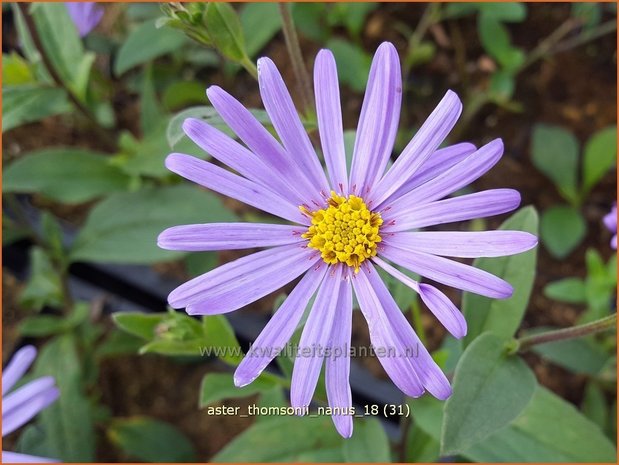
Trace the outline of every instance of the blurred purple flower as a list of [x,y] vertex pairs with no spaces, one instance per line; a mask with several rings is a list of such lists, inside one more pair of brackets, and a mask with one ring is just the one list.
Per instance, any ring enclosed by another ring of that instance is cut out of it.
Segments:
[[[8,435],[25,424],[41,411],[57,400],[59,393],[53,377],[49,376],[38,378],[24,385],[7,395],[8,391],[21,379],[36,357],[36,349],[32,346],[25,346],[16,353],[3,371],[2,378],[2,437]],[[2,451],[2,463],[39,463],[56,462],[51,459],[10,452]]]
[[65,2],[70,16],[76,27],[81,38],[84,37],[92,31],[102,19],[105,10],[94,2]]
[[614,234],[611,240],[611,247],[616,250],[617,248],[617,206],[614,202],[612,209],[608,214],[604,216],[603,221],[605,225],[610,232]]
[[[408,232],[413,229],[500,214],[516,209],[521,200],[517,190],[496,189],[440,200],[479,178],[500,160],[503,152],[502,140],[495,140],[479,149],[466,142],[438,150],[462,111],[458,96],[449,90],[391,167],[387,170],[397,131],[402,94],[401,72],[398,55],[392,43],[382,43],[374,57],[358,125],[350,174],[346,164],[337,71],[331,51],[320,50],[314,65],[314,80],[319,134],[328,174],[327,178],[275,63],[265,57],[258,61],[260,94],[281,143],[239,102],[216,85],[206,90],[210,101],[245,147],[200,119],[186,119],[183,130],[200,147],[238,174],[188,155],[173,153],[166,160],[167,168],[191,181],[296,224],[292,225],[242,223],[186,225],[169,228],[158,237],[159,247],[172,250],[198,251],[271,247],[236,260],[181,285],[168,296],[170,305],[194,315],[220,314],[238,310],[305,274],[253,344],[252,348],[235,372],[234,384],[244,386],[254,381],[293,335],[313,294],[317,294],[301,336],[291,381],[291,405],[300,408],[310,404],[325,359],[325,380],[329,406],[345,410],[352,405],[349,381],[352,304],[353,289],[369,326],[370,340],[382,365],[395,384],[408,396],[420,397],[426,390],[441,400],[450,397],[452,387],[403,315],[374,267],[378,266],[413,289],[452,335],[461,339],[466,333],[466,321],[451,301],[436,287],[410,279],[384,259],[434,281],[493,298],[508,298],[514,292],[510,284],[489,273],[444,257],[493,257],[520,253],[536,246],[537,237],[521,231],[453,232]],[[352,416],[337,413],[332,417],[339,433],[346,438],[352,435]]]

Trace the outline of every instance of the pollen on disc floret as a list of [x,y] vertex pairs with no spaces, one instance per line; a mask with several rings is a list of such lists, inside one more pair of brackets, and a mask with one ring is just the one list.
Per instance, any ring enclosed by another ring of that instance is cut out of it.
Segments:
[[382,241],[378,231],[383,222],[379,213],[371,212],[361,197],[353,195],[346,197],[341,196],[332,191],[326,208],[311,212],[304,206],[300,206],[300,210],[311,217],[311,224],[302,237],[309,240],[308,246],[320,251],[324,261],[329,264],[343,263],[354,268],[355,272],[359,271],[361,263],[377,254],[377,244]]

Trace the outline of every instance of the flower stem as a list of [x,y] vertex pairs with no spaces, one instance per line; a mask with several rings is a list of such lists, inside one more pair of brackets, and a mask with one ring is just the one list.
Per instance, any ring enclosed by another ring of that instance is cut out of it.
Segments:
[[245,55],[241,62],[240,63],[243,67],[254,79],[258,80],[258,75],[256,65],[252,62],[250,58],[246,56]]
[[617,313],[611,315],[589,323],[568,328],[548,331],[520,338],[515,341],[516,343],[511,352],[524,352],[536,345],[558,341],[578,338],[604,331],[612,329],[616,329],[617,317]]
[[112,151],[117,151],[117,142],[114,134],[101,127],[92,113],[80,100],[65,83],[55,68],[44,47],[33,19],[28,10],[28,3],[17,3],[20,9],[24,18],[25,23],[33,42],[41,57],[42,61],[56,85],[64,90],[75,107],[91,124],[99,139],[106,148]]
[[290,57],[292,66],[298,85],[305,115],[311,113],[312,105],[312,90],[310,77],[304,62],[298,38],[290,10],[290,4],[278,2],[282,22],[282,26],[288,53]]

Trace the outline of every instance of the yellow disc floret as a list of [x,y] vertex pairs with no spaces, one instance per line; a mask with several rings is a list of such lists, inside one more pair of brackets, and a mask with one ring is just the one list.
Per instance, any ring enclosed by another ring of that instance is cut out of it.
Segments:
[[377,245],[381,240],[379,229],[383,221],[379,213],[370,212],[362,198],[352,195],[347,198],[338,195],[332,191],[326,208],[311,212],[306,207],[299,207],[303,212],[311,217],[311,225],[302,237],[310,240],[308,246],[320,251],[324,261],[329,264],[343,263],[354,268],[357,274],[363,261],[377,255]]

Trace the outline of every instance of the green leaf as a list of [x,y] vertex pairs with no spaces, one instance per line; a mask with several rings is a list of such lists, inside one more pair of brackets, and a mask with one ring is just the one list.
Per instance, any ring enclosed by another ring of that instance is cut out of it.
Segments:
[[210,252],[193,252],[184,258],[184,264],[187,272],[192,278],[208,272],[217,267],[219,263],[219,255],[215,250]]
[[533,164],[553,182],[563,197],[571,203],[577,202],[578,197],[577,178],[579,145],[575,136],[570,132],[560,127],[541,124],[536,124],[533,129],[531,151]]
[[[597,344],[590,338],[580,338],[578,339],[573,339],[551,342],[534,346],[532,350],[546,360],[576,373],[581,373],[595,376],[603,369],[610,356]],[[555,328],[539,327],[527,334],[533,334],[539,331],[549,330]]]
[[385,463],[391,461],[389,440],[385,431],[380,421],[376,418],[369,417],[354,422],[354,432],[351,438],[344,442],[343,451],[345,461],[350,463],[369,462]]
[[24,155],[4,169],[3,178],[3,192],[38,193],[63,203],[82,203],[115,192],[127,190],[129,186],[129,177],[110,163],[110,159],[101,154],[83,149],[69,148],[54,148],[41,150]]
[[525,57],[522,50],[513,46],[507,28],[495,17],[491,14],[486,14],[483,10],[478,19],[478,30],[480,40],[486,52],[498,61],[502,67],[509,71],[515,71],[524,63]]
[[540,225],[540,234],[543,242],[550,254],[556,258],[561,259],[566,257],[581,243],[585,236],[586,232],[586,223],[579,211],[570,206],[556,206],[550,208],[542,213]]
[[464,455],[470,459],[479,462],[564,462],[568,463],[589,462],[616,462],[616,449],[609,439],[605,437],[600,428],[575,409],[572,405],[539,385],[536,393],[526,409],[509,427],[499,431],[490,437],[482,444],[467,451]]
[[506,341],[488,332],[480,336],[465,350],[455,372],[453,383],[453,394],[446,402],[441,441],[441,449],[444,456],[462,452],[483,440],[501,428],[506,426],[522,412],[533,396],[537,383],[534,375],[523,360],[516,356],[507,354],[505,348]]
[[62,3],[42,3],[31,9],[31,13],[46,53],[62,80],[81,101],[85,100],[90,71],[95,58],[94,53],[90,52],[86,53],[76,28],[69,15],[66,6]]
[[43,248],[36,246],[31,248],[30,253],[30,276],[26,284],[19,297],[19,303],[24,307],[40,311],[43,307],[48,306],[55,308],[61,308],[63,304],[63,293],[61,279],[53,265],[49,256]]
[[328,12],[325,3],[312,3],[296,2],[291,4],[293,21],[300,34],[318,43],[323,43],[330,37],[330,31],[327,22]]
[[[573,406],[542,386],[538,386],[532,399],[520,416],[507,427],[500,430],[483,441],[462,453],[466,459],[478,462],[571,462],[616,462],[616,452],[612,443],[606,438],[598,427],[579,412]],[[443,413],[442,402],[430,396],[424,396],[420,398],[409,400],[415,423],[435,440],[439,439]]]
[[[508,338],[513,336],[519,326],[527,306],[535,277],[537,251],[535,249],[516,255],[497,258],[479,258],[474,261],[473,266],[489,272],[504,279],[512,285],[515,290],[511,298],[502,300],[492,299],[470,293],[464,293],[462,306],[464,314],[468,323],[468,333],[463,342],[465,346],[469,344],[482,332],[489,331],[501,337]],[[537,234],[538,226],[538,216],[536,210],[530,206],[521,209],[509,218],[501,225],[500,230],[519,230]]]
[[212,462],[337,462],[343,462],[343,454],[342,449],[344,440],[336,431],[329,416],[320,416],[315,418],[307,417],[302,418],[291,415],[282,415],[263,422],[257,422],[235,438],[211,459]]
[[14,51],[9,54],[2,54],[2,82],[4,86],[8,86],[28,84],[35,82],[35,78],[29,63]]
[[[170,149],[166,143],[165,132],[166,122],[161,120],[159,125],[153,129],[143,138],[139,140],[134,138],[128,131],[122,133],[120,138],[121,152],[113,157],[113,163],[127,174],[133,177],[141,177],[164,178],[169,177],[170,172],[165,166],[165,158],[170,154]],[[206,156],[205,152],[201,150],[188,138],[182,138],[172,149],[176,152],[189,154],[202,158]]]
[[2,91],[2,131],[5,132],[24,124],[37,121],[49,116],[69,112],[71,108],[67,99],[66,93],[61,89],[40,86],[31,84],[16,86],[3,86]]
[[574,18],[582,21],[585,27],[585,31],[589,32],[593,28],[600,23],[602,12],[601,4],[595,3],[588,3],[576,2],[571,4],[571,14]]
[[616,293],[616,268],[612,268],[616,262],[616,258],[611,258],[606,265],[599,253],[594,249],[591,248],[586,251],[585,259],[587,271],[587,276],[585,281],[586,297],[588,308],[587,314],[581,316],[580,322],[582,323],[608,315],[611,309],[611,303]]
[[134,67],[175,51],[179,49],[186,44],[185,35],[180,31],[170,28],[165,28],[157,29],[155,25],[156,20],[151,20],[143,23],[132,31],[119,49],[118,54],[114,63],[114,73],[119,76]]
[[96,360],[101,360],[116,357],[123,355],[134,355],[138,353],[140,348],[143,344],[143,340],[126,332],[119,330],[113,330],[105,339],[104,341],[97,345],[95,354]]
[[371,56],[364,51],[361,47],[340,39],[335,38],[328,41],[325,48],[331,50],[336,60],[339,79],[342,83],[349,85],[353,90],[361,92],[365,89],[371,63]]
[[170,356],[201,356],[201,350],[200,339],[186,341],[169,339],[158,339],[150,342],[141,347],[138,354],[155,353]]
[[253,57],[265,47],[268,43],[280,30],[282,26],[280,14],[276,3],[246,3],[240,11],[240,20],[244,37],[251,37],[251,41],[246,44],[246,51],[248,56]]
[[184,108],[188,106],[203,103],[205,99],[205,87],[202,82],[194,81],[187,81],[183,80],[174,82],[165,88],[162,97],[163,104],[168,110],[172,110]]
[[494,99],[499,102],[508,102],[513,96],[515,85],[515,79],[512,73],[502,70],[498,70],[492,74],[489,91]]
[[208,34],[216,48],[226,57],[237,62],[243,60],[247,56],[241,23],[234,9],[230,4],[221,2],[209,2],[206,9],[205,17]]
[[117,312],[112,315],[113,321],[119,328],[128,333],[145,340],[149,341],[157,336],[156,328],[163,322],[167,315],[162,313],[154,314],[150,314],[134,312]]
[[60,395],[57,401],[42,411],[38,416],[37,424],[45,433],[46,448],[49,452],[48,456],[64,462],[93,462],[95,458],[95,434],[90,401],[85,396],[81,363],[78,356],[76,340],[72,334],[67,333],[52,340],[41,350],[36,361],[34,373],[37,376],[53,376],[60,391]]
[[416,425],[409,429],[409,434],[407,435],[406,452],[406,463],[433,463],[438,462],[440,450],[440,443],[430,435]]
[[267,378],[259,377],[250,384],[241,388],[236,387],[233,382],[233,378],[232,374],[226,373],[207,373],[202,380],[200,390],[199,407],[203,408],[209,405],[228,399],[241,398],[268,391],[277,386]]
[[521,22],[526,19],[527,9],[525,4],[520,2],[492,2],[484,3],[486,2],[477,4],[479,9],[484,15],[491,17],[497,21],[510,22]]
[[612,167],[616,165],[617,153],[617,132],[616,127],[612,126],[601,130],[594,134],[587,142],[584,149],[583,168],[583,184],[582,189],[585,194],[595,186]]
[[163,119],[164,115],[157,98],[155,86],[153,79],[153,72],[151,66],[147,66],[143,71],[140,100],[140,124],[141,130],[144,135],[148,134],[159,129],[160,123]]
[[174,225],[198,223],[234,221],[236,217],[226,209],[218,197],[209,192],[185,185],[155,188],[146,188],[137,192],[115,194],[102,201],[91,210],[84,226],[77,236],[70,258],[74,261],[94,261],[110,263],[151,263],[178,258],[180,253],[160,249],[157,245],[157,236],[165,229]]
[[20,323],[18,330],[21,335],[27,337],[44,337],[53,335],[72,330],[85,321],[89,313],[88,305],[82,302],[78,302],[75,306],[71,314],[67,317],[62,317],[51,315],[39,315],[27,318]]
[[550,283],[544,288],[544,295],[549,298],[558,301],[578,304],[586,302],[586,292],[585,283],[580,278],[566,278],[561,280]]
[[609,407],[604,392],[594,380],[590,380],[586,385],[582,403],[582,412],[592,421],[605,431],[608,425],[609,413]]
[[378,7],[378,2],[352,2],[350,3],[335,3],[332,5],[333,11],[327,16],[327,20],[333,17],[337,18],[337,22],[343,24],[346,28],[351,36],[358,38],[362,31],[366,21],[367,16]]
[[219,356],[222,360],[231,365],[235,366],[239,364],[243,356],[239,343],[232,327],[224,315],[214,315],[210,316],[204,316],[202,323],[205,336],[205,343],[215,350],[225,354]]
[[164,462],[196,462],[196,451],[190,440],[175,426],[163,421],[140,416],[125,418],[115,418],[107,431],[108,438],[127,455],[142,461],[157,463]]

